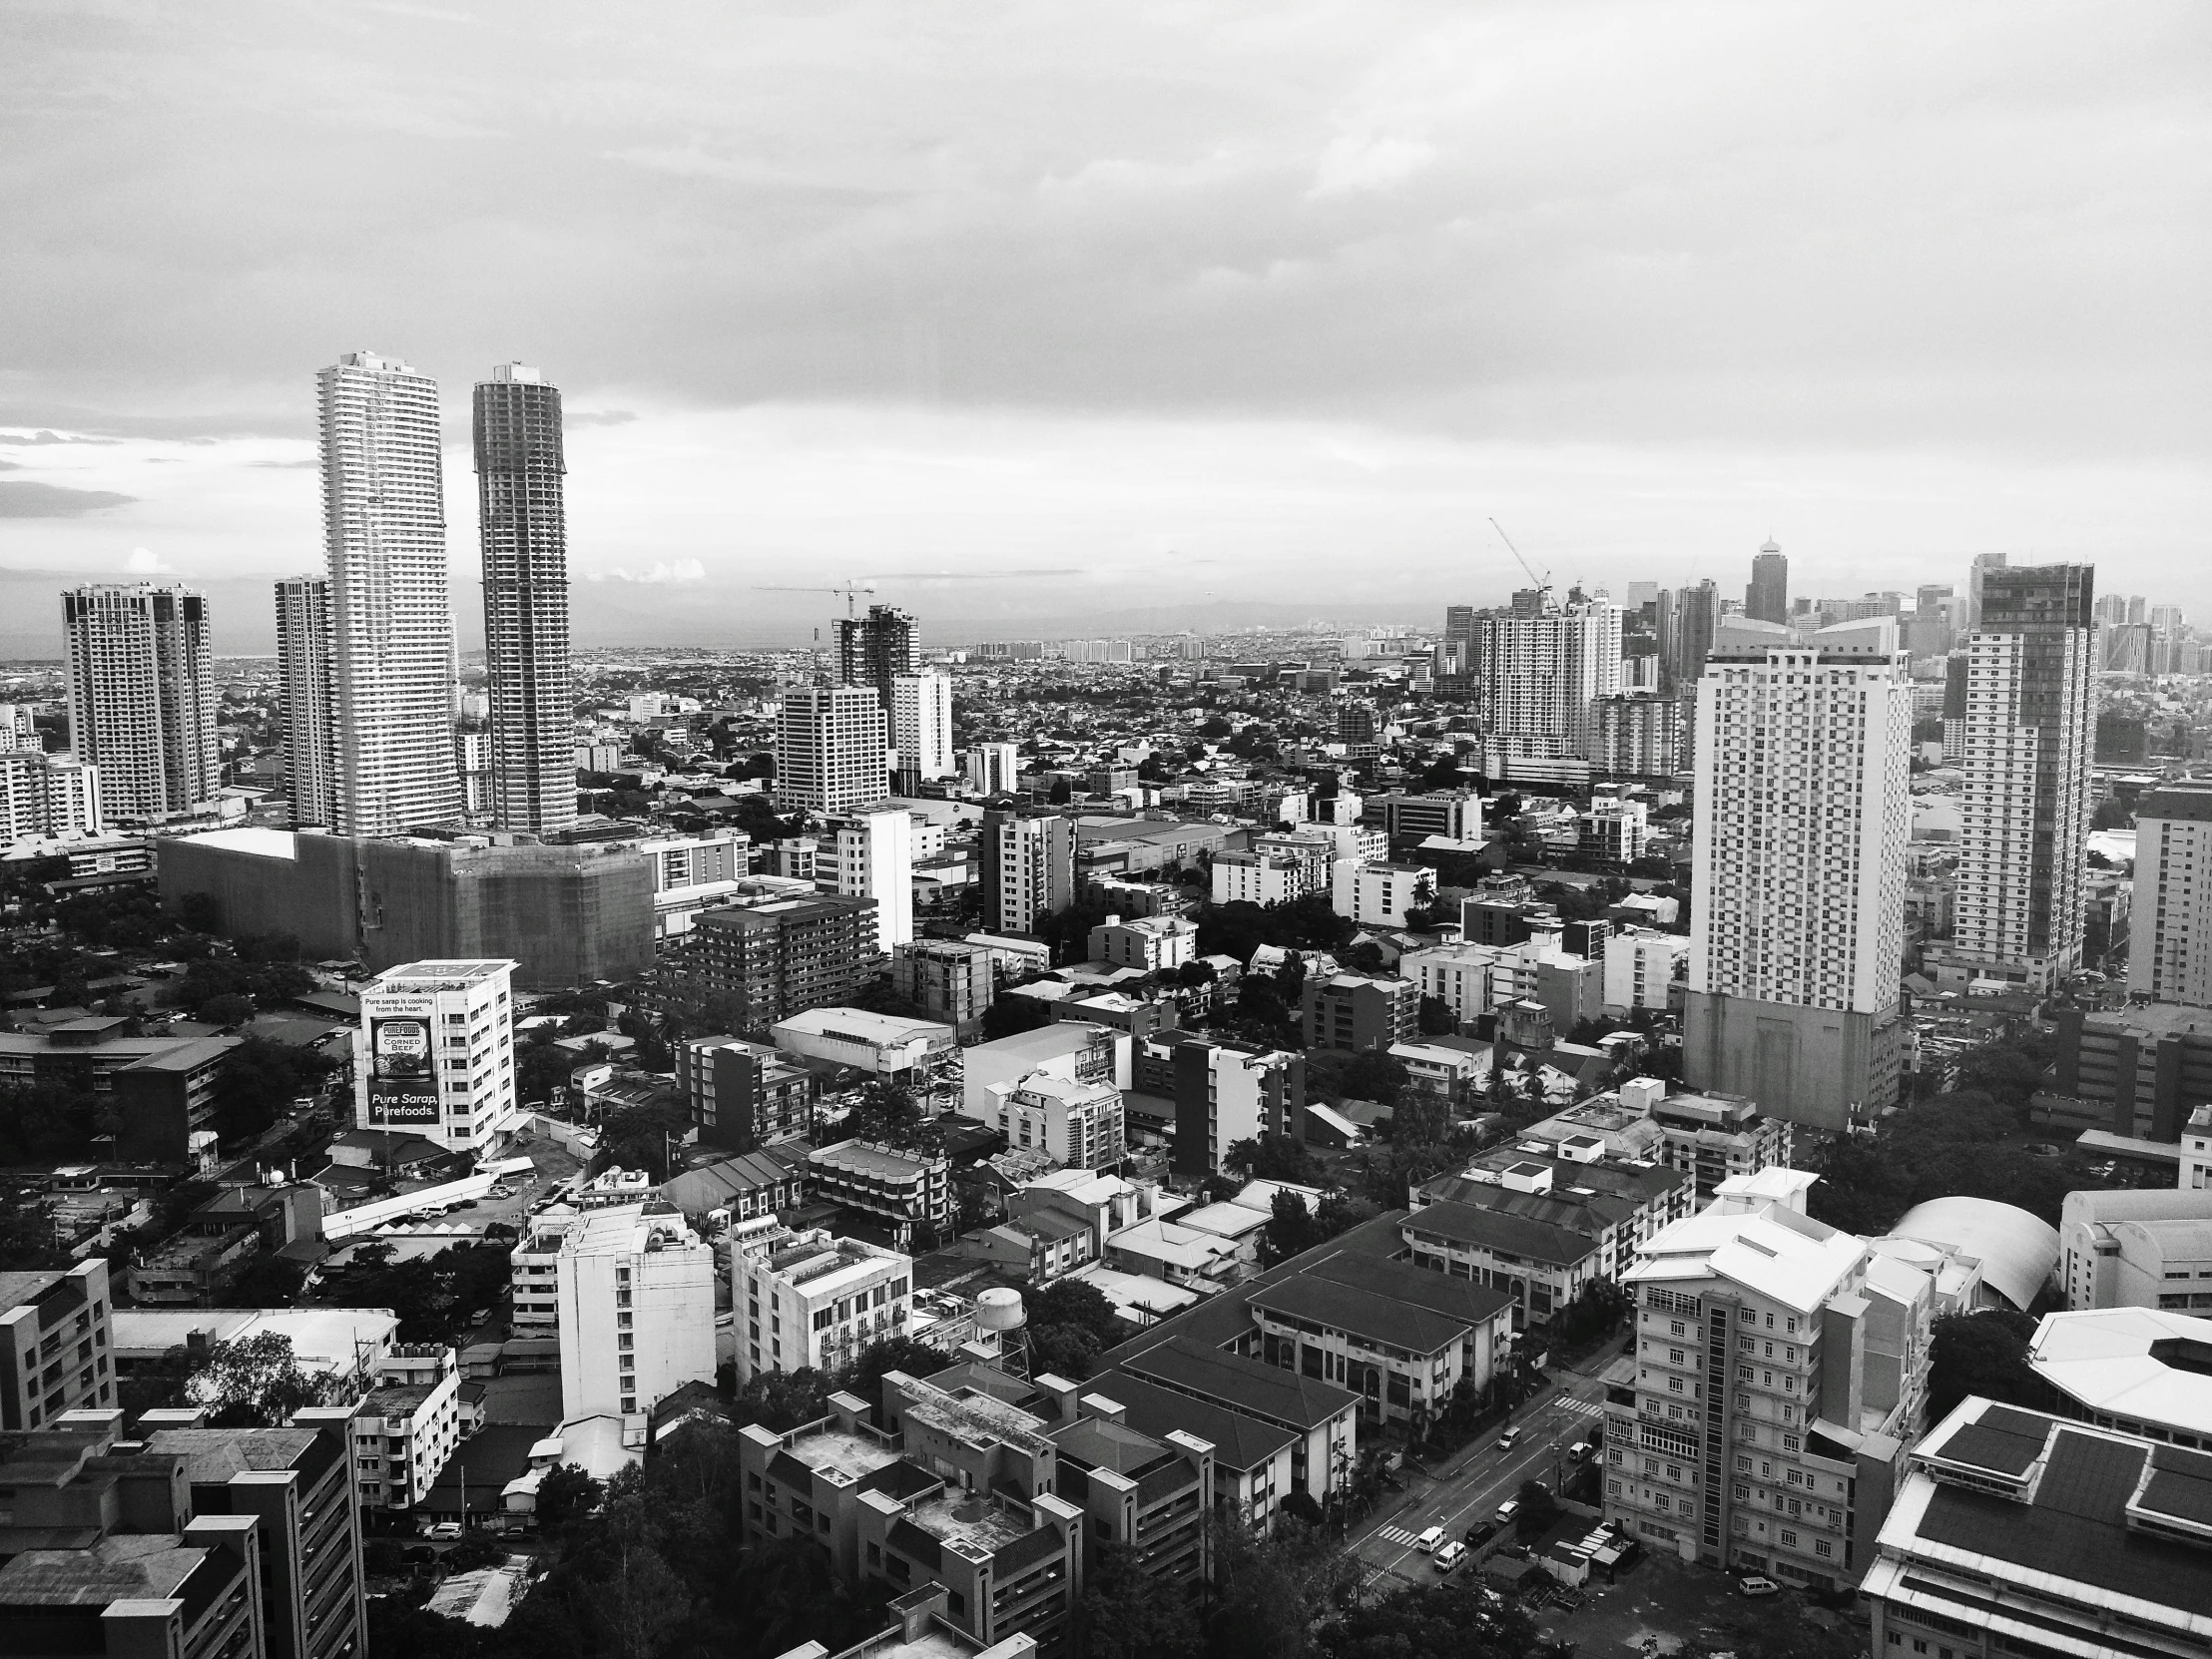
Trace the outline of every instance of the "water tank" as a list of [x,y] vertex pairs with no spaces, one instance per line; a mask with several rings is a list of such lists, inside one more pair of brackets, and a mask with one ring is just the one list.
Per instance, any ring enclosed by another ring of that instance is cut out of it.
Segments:
[[975,1323],[979,1331],[1004,1333],[1022,1329],[1026,1320],[1025,1310],[1018,1291],[1003,1286],[984,1290],[976,1300]]

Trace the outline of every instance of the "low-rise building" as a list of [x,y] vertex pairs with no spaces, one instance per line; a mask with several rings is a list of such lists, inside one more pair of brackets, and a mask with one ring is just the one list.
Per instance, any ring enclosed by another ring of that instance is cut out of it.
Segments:
[[419,960],[389,968],[362,991],[355,1077],[355,1125],[362,1129],[403,1129],[455,1152],[488,1150],[522,1127],[526,1117],[517,1093],[512,1031],[512,980],[516,962],[507,958]]
[[790,1055],[851,1068],[885,1083],[916,1090],[928,1090],[949,1067],[958,1047],[954,1026],[840,1006],[809,1009],[777,1023],[773,1029],[776,1046]]
[[1080,1082],[1040,1070],[1014,1082],[990,1085],[985,1092],[992,1114],[984,1120],[997,1128],[1014,1151],[1039,1151],[1061,1168],[1095,1171],[1116,1169],[1127,1157],[1121,1092],[1106,1081]]
[[1335,911],[1362,926],[1400,928],[1408,926],[1407,912],[1432,905],[1436,895],[1435,870],[1425,865],[1347,859],[1335,864],[1332,879],[1332,901]]
[[1225,851],[1214,854],[1211,873],[1213,902],[1218,905],[1239,902],[1269,905],[1288,902],[1314,889],[1307,884],[1307,865],[1293,856],[1242,851]]
[[917,1229],[941,1234],[950,1217],[950,1161],[945,1156],[850,1139],[810,1152],[806,1168],[807,1189],[817,1202],[829,1202],[878,1220],[902,1246],[914,1243]]
[[1123,1090],[1135,1086],[1133,1037],[1081,1019],[1059,1022],[968,1048],[962,1054],[963,1097],[960,1110],[964,1116],[981,1120],[990,1113],[988,1090],[1043,1071],[1081,1083],[1110,1083]]
[[1174,1166],[1178,1174],[1200,1177],[1225,1170],[1231,1146],[1266,1133],[1299,1133],[1306,1108],[1304,1055],[1246,1043],[1179,1031],[1164,1033],[1143,1044],[1146,1091],[1173,1099],[1175,1137]]
[[2104,1011],[2061,1006],[2054,1011],[2055,1053],[2051,1089],[2033,1101],[2035,1121],[2066,1131],[2101,1130],[2122,1137],[2168,1143],[2177,1142],[2194,1107],[2212,1098],[2212,1009],[2169,1003],[2145,1003]]
[[1178,969],[1196,958],[1197,924],[1179,915],[1138,915],[1125,918],[1118,914],[1109,914],[1104,923],[1089,930],[1088,959],[1153,972]]
[[2073,1310],[2136,1307],[2186,1313],[2212,1311],[2212,1189],[2085,1190],[2066,1194],[2061,1210],[2058,1271],[2066,1307]]
[[1871,1614],[1870,1646],[1875,1654],[1932,1653],[1947,1646],[1959,1654],[2127,1654],[2133,1659],[2181,1659],[2212,1650],[2212,1455],[1970,1395],[1919,1443],[1875,1543],[1860,1591]]
[[360,1506],[365,1510],[411,1511],[422,1503],[461,1439],[460,1380],[456,1353],[440,1344],[397,1346],[378,1362],[375,1383],[351,1409],[351,1451]]
[[1421,995],[1418,985],[1410,979],[1340,972],[1306,977],[1301,988],[1301,1008],[1306,1048],[1350,1052],[1386,1050],[1417,1036]]
[[1767,1115],[1756,1102],[1740,1096],[1686,1092],[1657,1096],[1649,1102],[1650,1119],[1662,1130],[1661,1159],[1694,1179],[1694,1202],[1708,1203],[1724,1182],[1772,1166],[1787,1166],[1792,1162],[1793,1126],[1788,1120]]
[[806,897],[782,893],[705,910],[663,963],[660,993],[669,1000],[700,1002],[718,998],[741,1034],[765,1035],[777,1022],[808,1009],[848,1002],[874,974],[877,960],[874,900],[862,897],[825,894]]
[[1203,1343],[1185,1335],[1163,1333],[1158,1339],[1115,1351],[1119,1362],[1112,1371],[1090,1379],[1090,1390],[1109,1397],[1123,1375],[1294,1435],[1288,1455],[1288,1486],[1320,1503],[1345,1484],[1356,1462],[1361,1396],[1335,1383]]
[[1685,935],[1633,927],[1609,934],[1604,942],[1603,997],[1606,1008],[1663,1011],[1669,1008],[1675,985],[1686,983],[1690,939]]
[[1395,1041],[1387,1050],[1389,1056],[1407,1067],[1408,1086],[1458,1102],[1480,1093],[1487,1085],[1494,1057],[1494,1045],[1470,1038],[1441,1036]]
[[685,1039],[674,1050],[676,1085],[701,1142],[745,1153],[763,1144],[804,1136],[812,1131],[818,1084],[815,1073],[776,1047],[732,1036],[718,1035]]
[[738,1382],[742,1384],[758,1374],[810,1370],[832,1374],[851,1364],[869,1345],[908,1334],[913,1261],[908,1256],[814,1228],[733,1258],[733,1306],[743,1328],[736,1345]]
[[726,1212],[730,1223],[743,1223],[797,1209],[804,1201],[803,1165],[793,1157],[755,1151],[686,1170],[661,1185],[660,1195],[688,1216],[711,1216],[718,1211]]

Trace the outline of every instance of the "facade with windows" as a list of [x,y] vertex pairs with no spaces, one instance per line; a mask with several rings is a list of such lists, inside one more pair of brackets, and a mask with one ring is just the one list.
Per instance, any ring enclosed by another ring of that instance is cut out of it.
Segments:
[[816,1229],[794,1235],[768,1249],[739,1256],[733,1260],[734,1301],[744,1328],[736,1347],[739,1384],[759,1374],[811,1370],[831,1373],[850,1365],[870,1344],[905,1336],[910,1312],[913,1261],[908,1256]]
[[678,1213],[659,1203],[604,1208],[579,1216],[563,1238],[557,1274],[563,1417],[646,1414],[661,1399],[693,1381],[712,1384],[716,1374],[714,1254]]
[[60,1414],[74,1409],[113,1407],[117,1398],[108,1262],[97,1256],[66,1271],[8,1275],[8,1307],[0,1316],[0,1428],[12,1432],[49,1425]]
[[355,1081],[357,1128],[402,1130],[454,1151],[480,1151],[520,1128],[526,1116],[518,1101],[513,1055],[511,979],[517,963],[507,959],[421,960],[389,968],[362,992]]
[[1116,1169],[1127,1157],[1121,1092],[1108,1081],[1081,1082],[1039,1070],[1011,1084],[991,1085],[986,1091],[986,1119],[1005,1136],[1010,1150],[1041,1151],[1059,1167],[1094,1171]]

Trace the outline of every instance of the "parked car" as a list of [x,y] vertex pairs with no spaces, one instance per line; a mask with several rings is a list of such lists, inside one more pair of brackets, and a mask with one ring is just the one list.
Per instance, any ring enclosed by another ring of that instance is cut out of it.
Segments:
[[1519,1427],[1509,1427],[1501,1434],[1496,1443],[1498,1449],[1510,1449],[1516,1444],[1521,1432]]
[[1433,1552],[1444,1539],[1444,1529],[1439,1525],[1431,1525],[1414,1539],[1413,1547],[1425,1553]]
[[1588,1461],[1594,1453],[1594,1447],[1588,1442],[1578,1440],[1569,1446],[1568,1455],[1570,1460],[1578,1464]]
[[1519,1499],[1507,1499],[1498,1506],[1494,1513],[1493,1520],[1496,1525],[1503,1526],[1512,1523],[1520,1510]]
[[459,1521],[441,1521],[428,1524],[422,1534],[433,1541],[457,1541],[463,1536],[463,1527]]
[[1464,1542],[1470,1547],[1477,1547],[1488,1540],[1498,1529],[1498,1523],[1494,1520],[1479,1520],[1468,1527],[1463,1535]]
[[1467,1551],[1465,1544],[1454,1541],[1448,1541],[1441,1544],[1433,1553],[1433,1564],[1438,1573],[1448,1573],[1465,1558]]
[[487,1191],[486,1196],[493,1199],[502,1200],[513,1198],[514,1194],[512,1189],[504,1185],[495,1185]]
[[1757,1575],[1746,1577],[1739,1581],[1738,1589],[1741,1594],[1748,1597],[1765,1597],[1779,1594],[1783,1586],[1773,1579]]

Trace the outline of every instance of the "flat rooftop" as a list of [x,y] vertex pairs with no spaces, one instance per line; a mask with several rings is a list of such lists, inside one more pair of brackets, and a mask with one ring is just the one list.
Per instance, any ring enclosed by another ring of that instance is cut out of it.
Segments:
[[913,1523],[940,1541],[981,1556],[989,1556],[1027,1537],[1035,1529],[1034,1524],[1020,1519],[993,1500],[960,1492],[955,1488],[945,1488],[908,1511]]
[[900,1452],[870,1436],[832,1428],[826,1428],[817,1432],[803,1432],[791,1441],[787,1448],[795,1458],[817,1472],[835,1474],[854,1479],[899,1460]]
[[478,959],[426,959],[395,966],[379,975],[373,989],[395,989],[419,981],[450,981],[475,982],[490,979],[519,965],[513,960],[505,958]]

